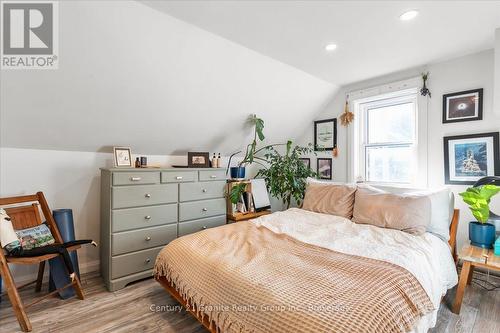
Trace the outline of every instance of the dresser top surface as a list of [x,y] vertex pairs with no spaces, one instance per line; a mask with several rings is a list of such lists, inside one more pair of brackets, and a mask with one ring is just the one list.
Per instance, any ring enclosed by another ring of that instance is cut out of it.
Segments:
[[187,168],[189,167],[181,168],[175,168],[171,167],[159,168],[118,168],[114,167],[112,168],[101,168],[99,169],[103,171],[116,172],[142,172],[175,171],[208,171],[212,170],[217,171],[224,171],[227,169],[225,168],[213,168],[209,167],[205,168]]

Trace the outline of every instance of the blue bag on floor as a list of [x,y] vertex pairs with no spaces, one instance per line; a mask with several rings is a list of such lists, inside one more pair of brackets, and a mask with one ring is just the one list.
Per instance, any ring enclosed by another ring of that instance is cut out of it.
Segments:
[[[49,260],[50,273],[49,278],[49,290],[52,291],[62,287],[70,283],[71,282],[65,265],[63,259],[59,256]],[[74,224],[72,210],[70,209],[59,209],[53,211],[53,216],[63,240],[63,242],[67,242],[75,240]],[[75,271],[78,277],[80,277],[78,261],[76,250],[70,253],[71,260]],[[59,294],[62,299],[66,299],[75,295],[75,290],[72,287],[62,290]]]

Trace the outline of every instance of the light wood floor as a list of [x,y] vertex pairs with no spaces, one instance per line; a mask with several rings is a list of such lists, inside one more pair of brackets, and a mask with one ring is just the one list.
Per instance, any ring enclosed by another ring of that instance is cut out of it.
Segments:
[[[96,272],[82,276],[82,282],[86,296],[84,302],[74,299],[62,300],[55,298],[44,301],[28,309],[28,314],[33,326],[33,332],[114,332],[153,332],[206,333],[203,327],[188,313],[184,311],[155,312],[151,311],[151,305],[169,305],[174,307],[178,304],[152,279],[147,279],[128,286],[122,290],[112,293],[106,291],[100,278]],[[450,312],[449,307],[454,298],[455,291],[451,290],[444,300],[439,312],[438,325],[430,332],[435,333],[500,332],[500,290],[488,292],[476,286],[467,288],[460,317]],[[0,333],[20,332],[18,324],[10,306],[8,299],[5,295],[0,304]],[[33,299],[37,294],[29,286],[21,295],[25,302]],[[500,279],[490,279],[494,282],[500,283]],[[48,290],[46,285],[42,292]]]

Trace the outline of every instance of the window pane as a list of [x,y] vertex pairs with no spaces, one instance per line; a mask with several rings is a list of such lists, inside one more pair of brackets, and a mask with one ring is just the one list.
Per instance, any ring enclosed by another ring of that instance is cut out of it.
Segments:
[[376,108],[371,108],[367,110],[367,125],[368,143],[410,142],[412,142],[414,137],[415,121],[414,103],[409,103],[387,106]]
[[390,182],[411,183],[411,162],[413,159],[411,146],[385,146],[381,147],[366,147],[366,180],[376,182]]

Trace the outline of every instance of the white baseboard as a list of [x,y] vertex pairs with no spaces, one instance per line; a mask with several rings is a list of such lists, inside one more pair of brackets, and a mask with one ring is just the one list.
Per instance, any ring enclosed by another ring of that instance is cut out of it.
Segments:
[[[80,274],[83,274],[92,272],[99,271],[100,267],[100,263],[99,259],[94,261],[86,262],[79,265]],[[29,274],[14,276],[14,279],[17,285],[21,285],[32,281],[36,279],[37,276],[35,272],[34,274]],[[48,278],[49,274],[49,269],[45,268],[44,281],[46,282]],[[2,293],[5,289],[5,285],[2,280]]]

